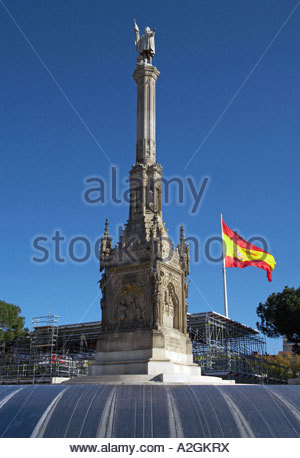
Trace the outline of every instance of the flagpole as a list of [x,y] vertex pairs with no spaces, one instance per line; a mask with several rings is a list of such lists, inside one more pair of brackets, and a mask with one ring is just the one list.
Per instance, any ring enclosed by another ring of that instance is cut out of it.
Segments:
[[222,263],[223,279],[224,299],[224,313],[227,318],[228,318],[228,309],[227,290],[226,272],[225,261],[225,252],[224,248],[223,231],[223,222],[222,213],[221,215],[221,227],[222,247]]

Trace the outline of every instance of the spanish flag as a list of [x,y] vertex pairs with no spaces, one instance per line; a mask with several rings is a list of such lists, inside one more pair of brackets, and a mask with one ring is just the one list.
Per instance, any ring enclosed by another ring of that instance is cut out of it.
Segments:
[[266,270],[269,282],[273,281],[272,280],[271,272],[273,271],[276,264],[274,257],[260,248],[246,241],[235,232],[234,232],[227,226],[223,220],[222,221],[223,252],[225,257],[225,267],[236,267],[243,268],[249,266],[254,266]]

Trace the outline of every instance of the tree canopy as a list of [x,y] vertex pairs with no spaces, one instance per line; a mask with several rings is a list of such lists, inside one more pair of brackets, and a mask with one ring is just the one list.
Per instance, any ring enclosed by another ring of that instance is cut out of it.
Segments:
[[295,353],[300,354],[300,288],[297,289],[286,286],[282,292],[278,293],[272,293],[267,299],[265,303],[259,303],[257,310],[257,314],[261,321],[257,323],[257,328],[269,337],[273,337],[286,336],[288,340],[294,343],[294,348]]
[[7,303],[0,299],[0,341],[6,340],[11,341],[15,338],[23,335],[27,331],[24,327],[25,318],[20,315],[21,311],[20,307],[12,304]]

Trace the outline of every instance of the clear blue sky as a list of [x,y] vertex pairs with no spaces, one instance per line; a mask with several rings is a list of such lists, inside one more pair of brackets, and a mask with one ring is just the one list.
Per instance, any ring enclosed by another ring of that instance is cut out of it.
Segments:
[[[272,283],[268,283],[265,272],[254,268],[227,270],[230,317],[255,327],[257,304],[274,291],[280,291],[286,285],[299,287],[299,233],[300,57],[300,7],[296,9],[239,92],[188,167],[184,167],[218,119],[297,4],[297,0],[213,0],[157,1],[47,0],[3,0],[6,7],[112,162],[119,167],[120,179],[125,179],[135,159],[136,85],[132,77],[136,59],[132,21],[135,17],[141,29],[157,26],[155,64],[161,73],[157,85],[157,158],[166,176],[193,177],[199,184],[204,176],[210,177],[209,188],[196,215],[189,214],[192,203],[188,193],[185,205],[166,205],[163,216],[173,241],[178,242],[178,225],[185,223],[187,235],[197,235],[203,243],[207,238],[220,232],[219,216],[221,211],[227,224],[246,238],[256,235],[265,237],[277,262]],[[94,241],[103,233],[105,216],[110,218],[112,235],[117,238],[117,227],[127,221],[128,204],[86,205],[82,198],[86,176],[101,176],[109,181],[110,164],[3,6],[0,1],[1,161],[1,261],[0,295],[3,300],[20,305],[29,326],[32,318],[49,312],[59,314],[63,323],[100,319],[98,289],[99,271],[95,258],[83,264],[49,262],[43,265],[32,262],[34,237],[41,234],[51,237],[58,228],[67,237],[61,254],[67,253],[68,241],[75,235],[83,235]],[[212,310],[223,313],[222,265],[207,263],[201,246],[199,263],[191,263],[191,277],[197,286],[190,286],[189,312]],[[271,340],[268,347],[270,353],[281,350],[281,341]]]

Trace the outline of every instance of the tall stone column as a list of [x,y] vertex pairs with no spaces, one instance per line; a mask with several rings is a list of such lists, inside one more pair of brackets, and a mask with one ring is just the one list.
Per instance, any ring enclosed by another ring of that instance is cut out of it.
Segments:
[[160,73],[157,68],[146,63],[137,64],[133,77],[137,84],[137,131],[136,154],[136,162],[150,165],[156,163],[156,93],[156,82]]
[[149,379],[159,375],[164,380],[189,380],[201,374],[199,366],[193,363],[192,346],[185,327],[186,313],[185,290],[187,270],[185,264],[189,261],[183,232],[179,248],[174,249],[162,219],[161,184],[162,168],[156,161],[156,82],[160,73],[151,63],[155,52],[153,31],[146,27],[144,35],[140,37],[138,28],[135,23],[136,44],[139,55],[133,77],[137,84],[137,126],[136,161],[130,172],[130,204],[129,217],[118,244],[112,249],[107,228],[101,246],[101,266],[105,271],[100,285],[103,293],[102,308],[102,322],[103,330],[98,340],[95,364],[91,368],[91,375],[126,375],[131,374]]

